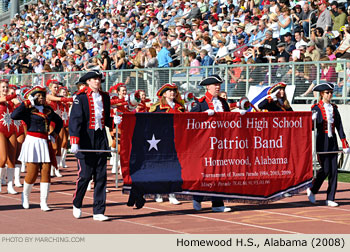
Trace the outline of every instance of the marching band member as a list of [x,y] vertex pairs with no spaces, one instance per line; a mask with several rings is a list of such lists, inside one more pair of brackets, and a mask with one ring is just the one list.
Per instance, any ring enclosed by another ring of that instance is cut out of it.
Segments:
[[[225,112],[223,111],[229,112],[230,110],[228,103],[222,98],[218,96],[220,91],[220,86],[223,82],[222,78],[217,75],[211,75],[201,81],[200,85],[206,87],[206,93],[203,97],[198,100],[190,112],[206,112],[210,116],[214,115],[216,111],[217,112]],[[217,212],[228,212],[232,209],[224,206],[223,200],[212,196],[212,211]],[[201,210],[201,201],[203,200],[203,196],[193,196],[193,205],[194,209],[198,211]]]
[[151,100],[146,98],[146,92],[143,90],[138,90],[139,96],[140,94],[141,101],[138,105],[136,109],[136,112],[140,112],[140,113],[144,112],[148,112],[150,108],[149,107],[147,103],[151,102]]
[[261,102],[259,103],[258,107],[260,110],[275,111],[293,111],[287,99],[285,90],[286,86],[286,84],[282,82],[279,82],[271,87],[268,91],[268,97]]
[[[71,102],[74,100],[71,98],[62,97],[58,97],[59,84],[58,80],[51,79],[46,82],[46,86],[49,88],[50,92],[51,93],[46,95],[47,103],[55,112],[57,114],[61,117],[62,117],[62,112],[60,106],[60,102],[64,103]],[[55,175],[54,174],[58,177],[62,177],[62,176],[60,172],[60,166],[62,169],[61,156],[61,149],[62,141],[61,137],[57,134],[57,139],[55,139],[55,143],[53,143],[53,148],[55,151],[56,158],[57,162],[57,169],[54,169],[54,167],[51,167],[51,176]],[[52,125],[50,125],[51,129],[51,131],[54,127],[53,123]]]
[[[130,112],[127,107],[127,102],[125,98],[127,93],[127,89],[124,83],[118,83],[110,88],[109,92],[110,94],[117,93],[117,96],[112,97],[111,100],[111,117],[114,117],[117,113],[118,111],[119,113],[126,112]],[[114,123],[111,129],[110,129],[112,140],[111,150],[115,151],[116,149],[120,154],[120,129],[119,125],[116,129]],[[117,154],[118,153],[112,152],[112,156],[110,160],[110,164],[112,165],[112,173],[117,173],[117,169],[118,165],[116,161],[117,155]],[[117,149],[117,145],[116,138],[118,138],[118,147]]]
[[[7,190],[9,194],[17,194],[13,187],[13,182],[15,167],[16,150],[17,144],[15,127],[12,119],[11,118],[11,114],[14,109],[14,103],[10,100],[16,98],[16,94],[9,95],[9,85],[8,80],[2,79],[0,82],[0,154],[0,179],[5,171],[5,164],[7,164]],[[1,183],[0,185],[0,192],[1,190]]]
[[[61,130],[59,135],[62,140],[61,147],[61,155],[62,153],[60,167],[66,168],[67,167],[65,163],[67,153],[68,137],[69,137],[68,132],[69,115],[70,103],[66,103],[60,102],[59,105],[61,113],[61,118],[63,121],[63,126]],[[65,87],[60,87],[59,90],[59,96],[68,98],[67,97],[69,93],[68,89]]]
[[[80,218],[82,214],[81,208],[83,201],[89,182],[94,174],[94,193],[93,216],[93,220],[104,221],[110,219],[104,215],[106,204],[106,185],[107,175],[106,170],[108,153],[102,152],[98,152],[98,150],[105,150],[109,148],[108,140],[105,128],[105,126],[112,127],[113,120],[110,116],[110,99],[109,94],[101,91],[101,82],[104,81],[102,72],[95,70],[88,72],[80,78],[80,81],[87,83],[88,88],[83,90],[78,93],[74,100],[70,115],[69,126],[69,132],[71,144],[71,152],[75,154],[78,159],[78,165],[79,169],[75,192],[73,200],[73,217]],[[87,149],[96,150],[97,152],[78,152],[80,148]]]
[[[265,99],[260,103],[259,102],[258,108],[262,111],[269,111],[267,112],[276,111],[293,111],[287,98],[286,95],[285,89],[287,85],[283,82],[279,82],[271,87],[268,91],[268,97]],[[289,197],[293,196],[289,193],[287,192],[282,195],[285,197]]]
[[[15,126],[17,142],[16,153],[15,169],[14,174],[14,183],[16,187],[22,187],[22,185],[20,181],[20,175],[22,169],[23,171],[22,167],[25,167],[25,163],[21,163],[18,159],[21,149],[23,143],[25,138],[25,129],[24,122],[21,120],[13,120],[13,122]],[[17,89],[20,93],[20,90],[14,85],[9,85],[9,94],[15,94]],[[16,109],[19,105],[20,107],[20,103],[16,98],[15,103],[15,107]]]
[[[174,113],[178,113],[185,112],[185,108],[184,108],[180,93],[179,94],[178,88],[175,84],[171,84],[167,83],[168,84],[165,84],[158,90],[157,95],[159,97],[159,101],[151,106],[151,107],[149,112],[153,112]],[[176,205],[181,204],[176,198],[174,193],[170,194],[169,195],[169,202]],[[155,198],[156,202],[163,202],[161,195],[157,194]]]
[[[25,96],[26,100],[17,108],[12,113],[11,118],[15,120],[23,120],[27,126],[27,134],[20,153],[19,160],[26,163],[27,167],[27,173],[24,181],[22,197],[22,208],[29,209],[29,197],[34,183],[40,170],[41,175],[40,188],[40,206],[42,211],[49,211],[50,209],[47,205],[47,199],[49,194],[50,182],[50,171],[51,163],[56,162],[54,154],[52,150],[51,143],[59,133],[62,126],[62,119],[55,113],[51,107],[46,105],[46,89],[39,86],[35,86],[27,92]],[[55,127],[51,133],[49,128],[50,122],[55,122]]]
[[[317,131],[316,140],[316,152],[338,151],[337,136],[336,138],[335,129],[337,129],[338,134],[341,139],[343,150],[343,152],[349,154],[350,151],[343,128],[341,117],[336,104],[331,103],[332,96],[333,94],[334,84],[330,83],[320,83],[313,88],[313,91],[317,91],[320,92],[321,99],[318,103],[312,106],[312,113],[313,111],[312,119],[316,121],[316,127]],[[328,206],[335,207],[339,205],[334,201],[337,187],[337,153],[334,154],[319,154],[318,158],[321,168],[317,171],[316,178],[314,179],[312,187],[307,189],[307,196],[311,203],[315,203],[316,201],[315,196],[319,191],[322,184],[328,175],[328,183],[326,205]]]

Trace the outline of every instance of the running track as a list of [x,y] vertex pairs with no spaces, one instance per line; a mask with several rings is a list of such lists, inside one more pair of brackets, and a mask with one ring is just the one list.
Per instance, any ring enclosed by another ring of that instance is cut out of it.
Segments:
[[[69,167],[64,169],[62,178],[53,178],[48,203],[53,211],[47,212],[41,212],[39,204],[39,183],[35,184],[30,198],[31,206],[27,211],[21,207],[21,194],[11,195],[7,194],[6,186],[2,186],[2,193],[0,193],[0,233],[5,234],[150,234],[319,234],[350,234],[350,183],[338,183],[338,189],[336,200],[340,206],[335,208],[324,206],[326,183],[323,186],[321,191],[317,196],[317,204],[313,205],[307,200],[306,193],[302,192],[295,196],[278,201],[268,205],[256,205],[232,203],[226,203],[226,205],[232,207],[234,211],[227,213],[211,213],[211,202],[202,202],[203,210],[199,212],[193,211],[191,201],[182,201],[181,205],[172,205],[167,201],[159,204],[149,199],[143,209],[134,209],[126,206],[128,196],[121,193],[121,182],[119,188],[115,188],[114,179],[108,166],[109,175],[108,179],[107,208],[106,213],[112,220],[107,222],[92,221],[92,206],[93,192],[87,192],[84,202],[82,219],[75,219],[72,215],[72,197],[75,188],[76,172],[76,163],[74,158],[70,156],[67,163]],[[16,188],[17,192],[21,192],[21,188]]]

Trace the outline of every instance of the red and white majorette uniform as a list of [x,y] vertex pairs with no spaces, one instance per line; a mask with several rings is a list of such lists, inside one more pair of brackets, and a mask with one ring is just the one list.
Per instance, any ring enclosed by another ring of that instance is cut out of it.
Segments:
[[69,113],[70,105],[67,103],[58,102],[60,103],[58,104],[61,115],[60,114],[62,121],[63,119],[63,127],[68,127],[69,121]]
[[[112,119],[116,114],[117,112],[121,113],[124,112],[130,112],[127,107],[128,103],[124,97],[120,99],[118,96],[113,96],[115,97],[111,97],[110,101],[111,109],[110,107],[110,112]],[[114,122],[111,129],[110,128],[111,136],[113,141],[112,145],[111,150],[120,150],[120,126],[118,126],[118,131],[115,127],[115,126]],[[110,163],[112,166],[112,173],[116,173],[117,171],[117,162],[115,161],[117,157],[116,153],[112,152],[112,158],[110,159]],[[110,96],[114,91],[117,92],[119,86],[125,86],[125,84],[123,83],[118,83],[110,88],[109,91]],[[118,146],[114,147],[116,144],[116,138],[118,138]]]
[[11,118],[11,113],[13,112],[14,108],[14,104],[11,100],[15,98],[17,94],[12,94],[14,95],[7,95],[6,98],[6,102],[1,102],[0,105],[0,132],[3,133],[6,138],[8,138],[13,134],[16,132],[15,126],[13,121]]

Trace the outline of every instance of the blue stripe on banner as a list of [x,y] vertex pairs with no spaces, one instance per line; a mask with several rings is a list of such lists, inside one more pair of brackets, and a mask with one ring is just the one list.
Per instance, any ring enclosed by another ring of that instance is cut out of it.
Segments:
[[145,113],[136,113],[136,124],[134,130],[132,141],[132,148],[130,158],[130,174],[133,186],[136,186],[140,192],[147,193],[166,193],[180,191],[182,190],[181,166],[178,159],[175,147],[174,138],[173,115],[159,113],[155,114]]

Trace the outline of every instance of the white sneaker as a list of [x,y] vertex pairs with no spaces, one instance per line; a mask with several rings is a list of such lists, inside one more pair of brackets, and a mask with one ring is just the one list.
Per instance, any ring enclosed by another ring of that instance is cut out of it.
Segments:
[[93,180],[90,180],[87,188],[87,191],[91,191],[92,188],[92,184]]
[[93,220],[100,221],[105,221],[109,220],[109,217],[102,214],[94,214],[93,216]]
[[316,203],[315,196],[312,192],[310,188],[307,188],[306,192],[307,190],[307,195],[310,202],[314,204]]
[[174,194],[169,194],[169,201],[171,204],[178,205],[182,203],[180,202],[176,199],[176,198]]
[[231,208],[223,206],[219,207],[212,207],[212,211],[215,212],[230,212],[231,210]]
[[76,208],[73,204],[73,216],[78,219],[81,217],[82,213],[81,209],[80,208]]
[[292,197],[292,195],[291,194],[287,192],[288,193],[284,193],[283,196],[286,197]]
[[195,200],[193,200],[193,207],[196,211],[200,211],[202,209],[201,204],[202,203]]
[[159,203],[162,203],[163,201],[163,199],[160,194],[157,194],[155,198],[155,201]]
[[335,202],[330,200],[326,200],[326,205],[332,207],[337,207],[338,205],[339,204]]

